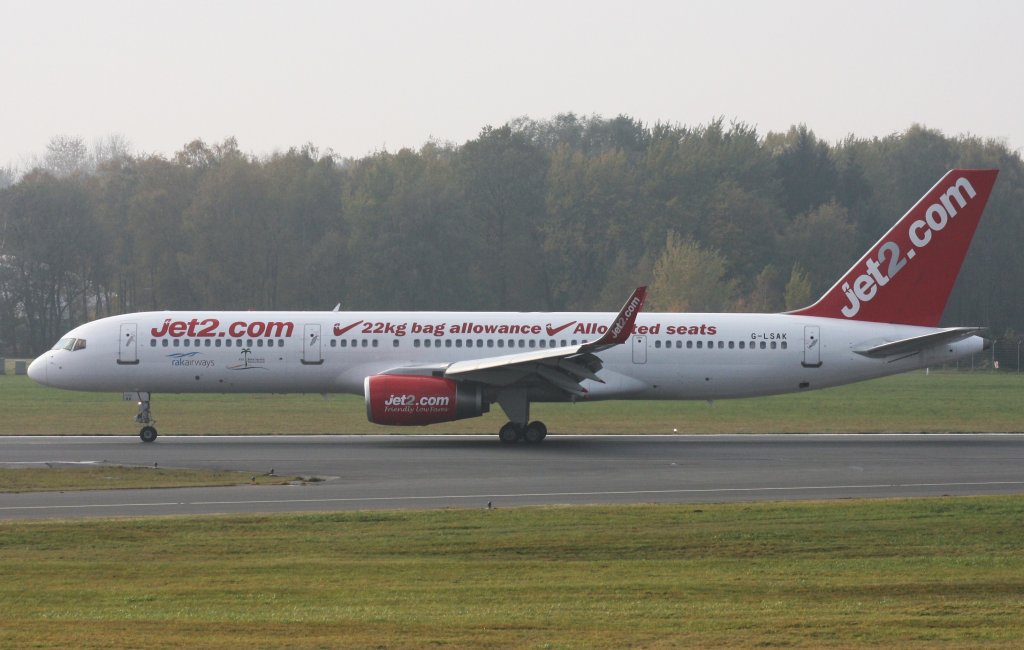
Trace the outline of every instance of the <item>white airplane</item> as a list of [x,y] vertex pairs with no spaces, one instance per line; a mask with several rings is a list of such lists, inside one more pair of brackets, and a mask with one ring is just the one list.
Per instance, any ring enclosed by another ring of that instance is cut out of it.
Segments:
[[139,403],[140,438],[147,443],[158,438],[150,406],[151,393],[351,393],[364,395],[369,421],[384,425],[424,425],[480,416],[496,401],[510,420],[499,431],[500,441],[538,443],[546,437],[546,426],[529,418],[530,402],[564,402],[618,399],[717,399],[787,393],[834,386],[948,362],[986,349],[980,327],[937,327],[998,171],[957,169],[946,173],[824,296],[807,308],[782,314],[641,313],[647,288],[638,287],[619,313],[411,312],[308,312],[180,311],[133,313],[96,320],[73,329],[29,366],[29,377],[44,385],[72,390],[117,391]]

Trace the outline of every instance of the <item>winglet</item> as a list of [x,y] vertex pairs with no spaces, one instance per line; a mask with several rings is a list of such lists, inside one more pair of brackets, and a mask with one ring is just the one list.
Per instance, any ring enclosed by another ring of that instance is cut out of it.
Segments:
[[635,289],[603,336],[595,342],[586,346],[589,350],[599,347],[603,348],[625,343],[632,333],[634,323],[645,301],[647,293],[647,286],[642,286]]

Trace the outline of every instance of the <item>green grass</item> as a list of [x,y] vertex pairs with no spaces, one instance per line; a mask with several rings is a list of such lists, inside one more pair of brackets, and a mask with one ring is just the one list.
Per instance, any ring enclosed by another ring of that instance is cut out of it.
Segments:
[[0,468],[0,493],[78,490],[184,487],[209,487],[245,484],[278,485],[301,479],[301,477],[282,477],[234,471],[176,468],[142,467],[131,467],[116,465],[84,465],[70,467],[56,464],[52,467],[38,468]]
[[791,647],[1012,648],[1024,645],[1024,558],[1020,541],[1024,496],[826,503],[644,506],[100,520],[0,523],[0,647],[175,647],[558,648]]
[[[714,402],[624,401],[571,404],[533,404],[531,417],[543,420],[552,433],[672,433],[821,432],[1018,432],[1024,430],[1024,375],[1004,372],[918,372],[831,389],[779,396]],[[506,420],[497,405],[484,417],[421,428],[380,427],[367,422],[362,398],[354,396],[284,395],[155,395],[152,403],[161,434],[321,433],[495,433]],[[24,377],[0,376],[0,435],[25,434],[136,434],[135,403],[121,401],[119,394],[70,392],[40,387]]]

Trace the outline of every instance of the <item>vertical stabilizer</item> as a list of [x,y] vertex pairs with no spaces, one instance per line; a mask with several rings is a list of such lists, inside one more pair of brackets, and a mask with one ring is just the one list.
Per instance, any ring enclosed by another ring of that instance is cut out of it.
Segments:
[[948,172],[830,289],[813,305],[790,313],[802,315],[877,322],[937,327],[965,256],[999,171],[954,169]]

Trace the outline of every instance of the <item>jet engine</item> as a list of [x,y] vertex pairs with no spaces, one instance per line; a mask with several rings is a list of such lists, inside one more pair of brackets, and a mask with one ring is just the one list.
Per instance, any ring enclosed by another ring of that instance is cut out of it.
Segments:
[[406,426],[426,425],[480,416],[489,411],[489,403],[484,398],[482,387],[441,377],[410,375],[375,375],[364,378],[364,393],[368,420],[376,424]]

